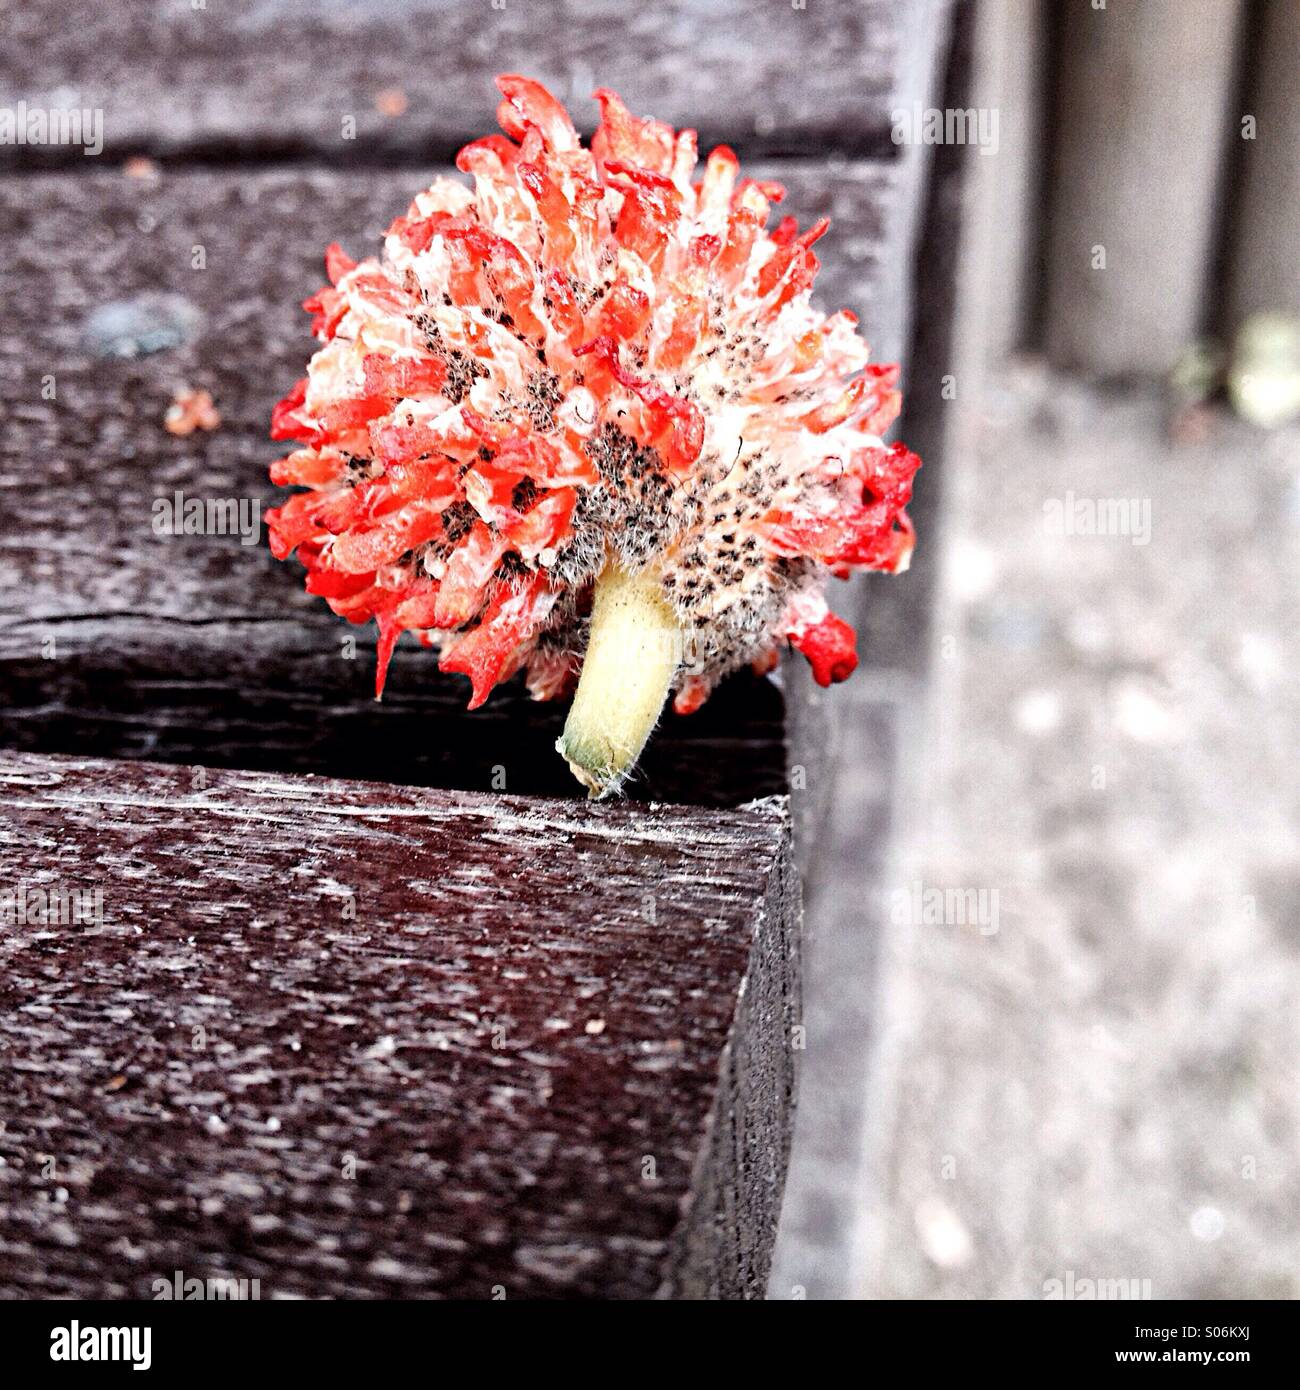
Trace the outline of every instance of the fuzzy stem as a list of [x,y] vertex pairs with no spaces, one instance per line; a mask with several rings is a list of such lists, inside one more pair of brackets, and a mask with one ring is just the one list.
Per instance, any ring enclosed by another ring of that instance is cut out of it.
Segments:
[[633,768],[659,716],[681,656],[682,639],[678,622],[664,595],[659,575],[652,569],[633,575],[611,563],[596,580],[588,646],[572,706],[557,748],[594,800],[616,792]]

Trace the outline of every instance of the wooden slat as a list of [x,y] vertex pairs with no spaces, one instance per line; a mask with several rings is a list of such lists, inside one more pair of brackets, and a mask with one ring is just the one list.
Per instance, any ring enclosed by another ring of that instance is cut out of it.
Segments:
[[[598,84],[616,89],[637,110],[757,152],[893,154],[888,135],[897,0],[793,4],[730,0],[653,0],[630,7],[622,0],[511,0],[499,11],[486,0],[395,0],[382,6],[325,0],[211,0],[198,10],[188,3],[105,5],[98,0],[27,0],[0,15],[0,105],[68,101],[104,111],[105,147],[111,157],[138,150],[180,157],[197,154],[321,155],[333,162],[448,155],[463,141],[494,129],[495,73],[518,69],[547,83],[573,106],[576,120],[589,129],[597,116],[589,95]],[[85,162],[76,148],[0,146],[0,161]],[[387,117],[376,106],[379,93],[404,93],[405,113]],[[344,138],[344,119],[354,118],[354,138]]]
[[[265,437],[271,405],[296,377],[313,346],[297,302],[319,284],[321,248],[337,235],[355,255],[375,245],[382,229],[429,175],[398,172],[203,171],[140,180],[106,172],[0,178],[0,213],[13,231],[5,289],[10,311],[0,329],[0,402],[8,421],[0,445],[0,740],[15,747],[275,770],[302,770],[485,790],[571,795],[569,775],[552,747],[564,711],[531,703],[516,686],[466,716],[464,680],[438,674],[432,657],[410,641],[400,645],[382,705],[372,702],[373,639],[301,592],[301,571],[232,536],[156,537],[152,501],[174,494],[277,501],[266,477],[267,462],[285,449]],[[773,685],[744,676],[688,720],[669,716],[651,748],[634,795],[728,806],[784,788],[782,699]],[[828,210],[836,219],[834,253],[826,258],[824,303],[855,307],[869,327],[889,203],[890,172],[872,164],[849,165],[831,180],[815,167],[796,163],[783,170],[793,212],[806,219]],[[126,361],[95,356],[83,341],[87,320],[107,302],[160,292],[181,296],[205,316],[198,337],[186,347]],[[174,438],[161,427],[172,392],[186,382],[212,390],[224,419],[216,433]],[[340,655],[347,636],[358,641],[355,661]],[[199,246],[207,268],[192,269]]]
[[[1232,171],[1242,170],[1238,196],[1228,211],[1232,227],[1227,327],[1234,330],[1250,314],[1268,310],[1300,316],[1300,148],[1300,103],[1295,100],[1300,61],[1300,5],[1293,0],[1270,0],[1262,7],[1262,20],[1248,56],[1252,78],[1229,142]],[[1243,118],[1253,118],[1252,139],[1243,138]]]
[[[0,1296],[151,1297],[155,1278],[259,1278],[266,1297],[762,1295],[786,1162],[797,1002],[797,897],[783,800],[730,812],[531,801],[326,780],[220,773],[197,791],[183,770],[155,765],[0,754],[0,913]],[[89,904],[87,921],[39,921],[37,907],[60,897]]]
[[1055,364],[1111,376],[1166,373],[1199,331],[1214,225],[1215,199],[1234,68],[1235,40],[1242,11],[1240,0],[1147,0],[1097,9],[1089,0],[1069,0],[1062,10],[1051,220],[1047,263],[1046,346]]
[[974,171],[984,180],[985,196],[994,201],[996,233],[986,238],[982,273],[988,286],[984,340],[989,361],[997,362],[1025,344],[1037,327],[1042,238],[1046,230],[1043,203],[1047,111],[1046,74],[1050,52],[1051,6],[1048,0],[986,0],[979,5],[983,67],[981,73],[982,89],[972,94],[977,106],[991,106],[999,112],[999,142],[997,154],[980,158]]

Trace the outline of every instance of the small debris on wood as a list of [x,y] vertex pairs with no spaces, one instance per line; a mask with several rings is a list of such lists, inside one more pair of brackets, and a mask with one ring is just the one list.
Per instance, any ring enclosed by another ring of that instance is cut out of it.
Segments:
[[94,310],[85,321],[82,333],[84,345],[95,355],[107,358],[134,358],[180,347],[197,338],[203,320],[201,312],[193,303],[181,295],[169,293],[144,293],[132,299],[110,302]]
[[398,88],[385,88],[376,93],[374,103],[376,110],[382,115],[392,118],[399,117],[405,113],[408,107],[408,99],[406,93]]
[[199,429],[212,432],[221,424],[221,416],[214,404],[211,394],[206,390],[186,387],[177,392],[164,417],[164,428],[173,435],[187,436]]

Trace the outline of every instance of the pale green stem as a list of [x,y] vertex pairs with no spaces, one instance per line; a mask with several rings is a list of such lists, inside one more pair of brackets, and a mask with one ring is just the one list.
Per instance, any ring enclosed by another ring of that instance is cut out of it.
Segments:
[[588,645],[575,696],[563,733],[556,746],[594,800],[617,791],[635,765],[660,715],[682,652],[682,634],[674,613],[666,599],[658,573],[650,569],[633,575],[611,563],[595,584]]

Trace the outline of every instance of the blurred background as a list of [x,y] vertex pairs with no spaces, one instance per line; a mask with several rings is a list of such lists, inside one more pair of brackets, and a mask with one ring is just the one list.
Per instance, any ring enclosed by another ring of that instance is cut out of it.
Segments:
[[956,398],[946,428],[924,731],[907,745],[888,885],[987,890],[977,913],[883,912],[871,1093],[854,1266],[855,1291],[883,1297],[1294,1297],[1298,1291],[1300,907],[1297,849],[1297,526],[1300,515],[1300,5],[1291,0],[985,0],[972,18],[972,107],[997,114],[998,145],[968,158],[953,364]]
[[[474,720],[402,650],[383,708],[365,700],[366,663],[312,662],[335,632],[261,547],[177,544],[161,567],[146,522],[158,487],[271,501],[267,417],[312,347],[298,302],[316,287],[327,240],[359,255],[462,143],[492,127],[495,72],[519,70],[548,83],[590,133],[596,85],[618,89],[632,108],[734,145],[750,175],[781,180],[800,224],[829,213],[816,300],[855,309],[878,360],[902,360],[907,410],[895,433],[924,457],[913,514],[921,540],[909,575],[866,579],[835,603],[862,633],[863,666],[847,685],[822,693],[792,664],[783,675],[788,747],[778,712],[751,726],[752,695],[657,745],[685,771],[665,794],[723,804],[779,786],[788,763],[807,901],[803,1082],[771,1297],[1291,1297],[1300,1291],[1299,881],[1297,875],[1297,555],[1300,518],[1300,0],[278,0],[0,0],[0,109],[98,111],[103,141],[24,142],[0,132],[6,324],[0,327],[2,553],[23,575],[0,592],[0,734],[7,746],[488,787],[499,741],[534,718],[505,696]],[[92,493],[96,528],[137,560],[91,592],[82,543]],[[57,672],[32,649],[31,614],[61,621]],[[511,790],[551,790],[527,781],[531,725],[510,752]]]

